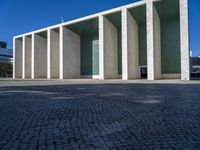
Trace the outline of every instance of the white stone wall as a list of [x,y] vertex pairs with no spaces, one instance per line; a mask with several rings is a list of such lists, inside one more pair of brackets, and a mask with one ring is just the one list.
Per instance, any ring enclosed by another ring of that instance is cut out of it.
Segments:
[[122,14],[122,67],[122,78],[123,80],[134,79],[138,79],[139,77],[139,40],[138,25],[130,13],[127,9],[123,9]]
[[25,44],[24,42],[25,46],[25,65],[24,63],[25,67],[25,78],[31,78],[31,73],[32,69],[31,71],[32,61],[32,55],[31,57],[32,51],[32,38],[29,36],[25,36]]
[[34,78],[47,78],[47,38],[41,36],[37,34],[35,34],[34,43]]
[[49,46],[49,54],[50,52],[49,56],[50,54],[49,59],[50,59],[49,62],[50,65],[49,68],[50,69],[49,72],[50,75],[49,76],[50,79],[59,79],[59,72],[60,74],[59,69],[59,33],[53,30],[49,30],[49,43],[50,41]]
[[100,16],[100,21],[99,23],[100,29],[99,33],[100,37],[99,36],[100,47],[99,52],[100,50],[100,78],[103,79],[113,79],[118,78],[118,36],[117,38],[118,34],[117,28],[105,17],[103,16]]
[[152,1],[147,1],[147,39],[147,58],[148,76],[148,80],[153,80],[162,78],[161,77],[161,49],[160,25],[160,20],[156,10],[154,6]]
[[103,45],[104,41],[104,34],[103,30],[104,26],[103,23],[104,25],[103,21],[104,23],[104,18],[101,14],[99,17],[99,78],[100,80],[104,80],[104,43]]
[[154,70],[154,79],[160,79],[161,77],[161,34],[160,19],[158,15],[157,11],[153,5],[153,21],[154,27],[153,25],[154,31],[153,36],[154,40],[153,38],[154,42],[154,67],[155,65]]
[[22,38],[20,39],[15,39],[14,44],[14,50],[15,48],[14,53],[14,63],[15,61],[14,66],[14,68],[13,73],[14,71],[13,77],[16,78],[22,78],[22,66],[23,68],[22,61],[22,49],[23,45],[22,42]]
[[80,78],[80,36],[68,29],[69,28],[64,27],[62,28],[63,38],[62,44],[63,52],[63,78],[66,79],[76,78]]
[[35,71],[34,67],[35,65],[35,58],[34,60],[35,54],[34,50],[35,44],[35,34],[32,34],[32,45],[31,58],[32,62],[31,67],[31,79],[35,79]]
[[146,10],[147,26],[147,64],[148,76],[148,80],[154,80],[154,49],[153,32],[153,3],[151,1],[147,1],[146,6]]
[[180,0],[180,26],[181,48],[181,80],[190,80],[190,66],[189,44],[189,35],[188,18],[188,0]]

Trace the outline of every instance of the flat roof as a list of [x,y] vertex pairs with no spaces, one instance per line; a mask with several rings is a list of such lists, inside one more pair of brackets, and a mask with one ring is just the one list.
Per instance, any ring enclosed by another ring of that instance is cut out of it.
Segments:
[[37,30],[35,30],[31,32],[26,33],[14,36],[14,38],[19,38],[23,36],[27,36],[33,34],[33,33],[37,33],[46,31],[50,29],[58,28],[62,26],[65,26],[76,23],[83,21],[85,21],[91,19],[96,18],[102,15],[106,15],[114,13],[122,10],[123,9],[127,9],[137,7],[143,5],[145,5],[147,1],[151,1],[155,2],[156,1],[161,1],[159,0],[143,0],[136,2],[126,5],[115,8],[105,11],[91,15],[84,17],[83,17],[69,21],[62,23],[51,26]]

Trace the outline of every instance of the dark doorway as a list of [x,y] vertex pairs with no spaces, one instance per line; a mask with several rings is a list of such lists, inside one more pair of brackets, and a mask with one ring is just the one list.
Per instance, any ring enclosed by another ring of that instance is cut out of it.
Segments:
[[140,70],[141,75],[141,79],[147,79],[147,67],[141,67]]

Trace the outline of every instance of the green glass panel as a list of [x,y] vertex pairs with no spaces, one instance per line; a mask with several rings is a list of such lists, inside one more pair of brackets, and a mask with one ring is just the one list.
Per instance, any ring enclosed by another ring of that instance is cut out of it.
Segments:
[[99,75],[99,46],[98,35],[96,34],[83,34],[85,35],[81,35],[81,75]]
[[161,55],[162,73],[165,74],[172,74],[179,73],[181,72],[180,61],[180,26],[179,19],[173,18],[175,19],[168,19],[164,21],[162,19],[161,24]]
[[147,46],[146,31],[146,24],[139,24],[139,65],[142,66],[147,66]]
[[92,57],[93,58],[92,61],[92,71],[93,69],[92,74],[95,75],[99,75],[99,40],[94,40],[93,42]]

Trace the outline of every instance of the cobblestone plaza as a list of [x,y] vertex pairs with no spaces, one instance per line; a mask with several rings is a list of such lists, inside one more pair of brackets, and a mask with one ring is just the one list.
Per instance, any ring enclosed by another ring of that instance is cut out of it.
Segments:
[[199,94],[200,88],[199,84],[84,84],[78,85],[57,85],[13,86],[6,86],[0,87],[0,150],[57,150],[80,149],[139,149],[200,149],[200,132],[199,128],[200,124],[200,96]]

